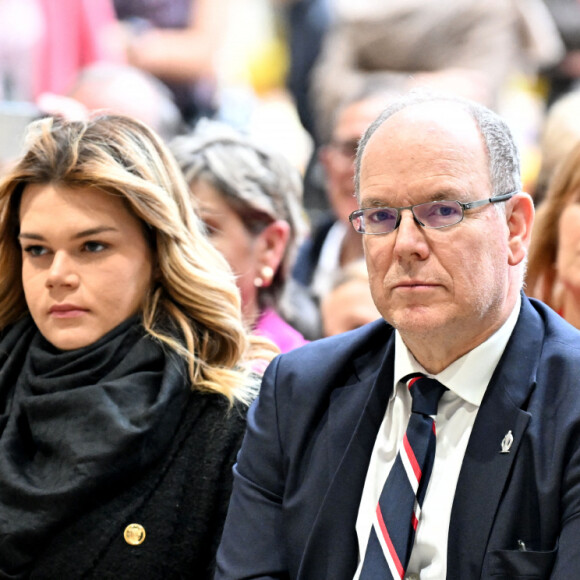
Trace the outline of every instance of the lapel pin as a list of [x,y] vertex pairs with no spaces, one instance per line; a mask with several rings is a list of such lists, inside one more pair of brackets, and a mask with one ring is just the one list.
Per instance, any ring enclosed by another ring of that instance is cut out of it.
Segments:
[[509,453],[510,451],[511,446],[513,442],[513,437],[512,432],[510,429],[503,439],[501,443],[501,449],[500,453],[505,454]]

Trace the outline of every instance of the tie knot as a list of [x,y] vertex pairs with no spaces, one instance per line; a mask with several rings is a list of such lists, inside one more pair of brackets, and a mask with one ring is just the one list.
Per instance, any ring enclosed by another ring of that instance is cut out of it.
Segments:
[[406,383],[410,391],[412,398],[412,412],[416,413],[420,413],[424,415],[436,415],[439,401],[441,397],[447,388],[436,380],[423,376],[425,375],[416,376],[406,378]]

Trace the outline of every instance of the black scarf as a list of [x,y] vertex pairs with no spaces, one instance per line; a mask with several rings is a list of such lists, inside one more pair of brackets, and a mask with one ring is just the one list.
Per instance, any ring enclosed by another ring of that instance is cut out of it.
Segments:
[[5,333],[0,341],[0,578],[17,578],[25,576],[28,567],[52,535],[79,512],[90,509],[109,494],[117,493],[161,458],[177,428],[189,391],[184,362],[145,333],[138,317],[133,317],[123,323],[90,346],[71,351],[58,350],[43,338],[30,318],[18,322]]

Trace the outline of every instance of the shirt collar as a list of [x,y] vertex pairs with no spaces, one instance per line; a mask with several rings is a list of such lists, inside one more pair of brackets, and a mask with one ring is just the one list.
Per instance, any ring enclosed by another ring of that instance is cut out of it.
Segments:
[[428,374],[414,357],[404,343],[399,333],[395,330],[395,365],[394,384],[392,398],[395,393],[395,387],[402,378],[411,373],[420,372],[438,380],[450,390],[466,401],[476,406],[480,405],[491,377],[503,353],[517,321],[521,306],[521,296],[518,295],[518,299],[510,315],[501,327],[484,342],[473,349],[454,362],[437,375]]

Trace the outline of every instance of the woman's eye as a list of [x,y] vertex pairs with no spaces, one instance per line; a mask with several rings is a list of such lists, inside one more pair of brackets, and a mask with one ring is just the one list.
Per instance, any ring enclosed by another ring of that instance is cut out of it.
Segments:
[[45,255],[48,251],[45,247],[38,245],[29,245],[31,246],[27,246],[23,247],[23,251],[33,257],[37,257]]
[[97,253],[102,251],[108,247],[104,244],[100,242],[94,241],[88,241],[83,245],[83,249],[88,252],[93,253]]
[[204,222],[205,229],[208,236],[209,237],[211,237],[219,233],[219,228],[216,226],[210,223],[206,222]]

